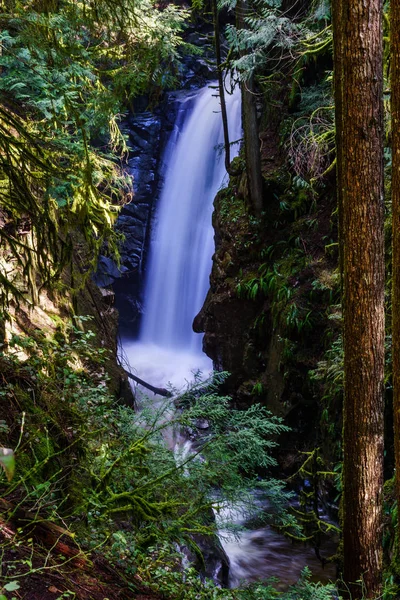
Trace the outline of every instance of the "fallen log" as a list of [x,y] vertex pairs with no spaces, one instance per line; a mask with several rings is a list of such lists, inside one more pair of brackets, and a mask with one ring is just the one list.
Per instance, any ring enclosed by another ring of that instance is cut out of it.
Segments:
[[87,557],[83,554],[73,538],[73,534],[69,531],[45,519],[20,507],[16,506],[4,499],[0,497],[0,533],[11,539],[14,530],[15,535],[19,530],[25,538],[31,537],[34,541],[39,542],[46,548],[56,553],[59,553],[72,560],[74,566],[81,567],[85,565],[87,561]]
[[127,376],[139,384],[148,389],[154,393],[165,397],[171,397],[173,396],[172,392],[164,388],[159,388],[151,385],[138,377],[127,371],[126,372]]

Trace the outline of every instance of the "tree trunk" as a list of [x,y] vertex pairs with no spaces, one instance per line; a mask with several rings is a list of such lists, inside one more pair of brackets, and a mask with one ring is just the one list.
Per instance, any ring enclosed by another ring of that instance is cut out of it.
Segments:
[[172,392],[164,388],[159,388],[154,386],[149,383],[146,382],[130,372],[125,370],[126,375],[137,383],[145,387],[151,391],[155,394],[160,395],[164,397],[171,397],[173,396]]
[[[398,507],[400,507],[400,6],[398,2],[392,2],[391,7],[391,109],[392,131],[392,345],[393,367],[393,395],[394,445],[396,476],[396,494]],[[398,556],[400,552],[400,510],[398,510],[398,517],[397,540],[396,546]]]
[[[248,80],[242,82],[242,107],[243,121],[244,143],[246,163],[246,169],[248,181],[248,191],[251,204],[256,215],[260,218],[263,208],[262,178],[261,165],[260,143],[256,104],[256,98],[254,80],[253,74]],[[247,0],[238,0],[236,9],[238,29],[245,28],[245,22],[244,18],[248,10]]]
[[342,13],[344,26],[343,55],[342,117],[337,122],[342,142],[342,190],[343,196],[344,330],[344,346],[345,398],[344,407],[343,520],[344,578],[354,599],[361,598],[363,589],[354,582],[362,579],[366,598],[373,598],[380,592],[382,569],[382,507],[383,457],[384,309],[383,158],[382,0],[336,0]]
[[220,100],[224,139],[225,159],[225,169],[230,176],[236,176],[240,174],[240,172],[231,168],[229,131],[225,97],[224,80],[222,68],[220,34],[217,0],[212,0],[214,31],[214,42],[216,58],[217,71],[219,95]]

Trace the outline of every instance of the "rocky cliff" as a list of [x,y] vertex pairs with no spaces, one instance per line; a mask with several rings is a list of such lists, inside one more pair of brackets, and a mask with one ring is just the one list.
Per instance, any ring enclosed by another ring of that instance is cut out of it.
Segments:
[[[338,276],[336,271],[337,257],[334,182],[334,176],[327,177],[324,184],[314,189],[304,181],[296,179],[287,162],[287,153],[276,125],[272,128],[267,119],[260,135],[262,154],[264,189],[264,212],[261,219],[255,219],[249,206],[245,173],[230,180],[229,187],[219,193],[215,201],[213,219],[216,249],[207,298],[193,325],[196,332],[205,332],[203,347],[217,368],[229,371],[228,387],[238,405],[243,407],[257,401],[265,404],[275,413],[284,415],[294,429],[293,442],[297,432],[303,432],[302,444],[307,444],[307,437],[317,437],[317,426],[324,408],[320,401],[321,388],[315,385],[313,374],[338,333],[340,321],[336,304],[339,295]],[[243,168],[239,158],[235,167]]]

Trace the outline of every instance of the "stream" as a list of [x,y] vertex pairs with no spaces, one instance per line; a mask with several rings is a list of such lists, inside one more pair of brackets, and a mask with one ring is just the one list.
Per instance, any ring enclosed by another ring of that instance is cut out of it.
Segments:
[[[205,378],[212,370],[212,363],[202,351],[202,336],[193,332],[191,323],[201,307],[208,289],[214,246],[211,220],[214,196],[227,180],[223,156],[218,149],[223,143],[222,121],[218,99],[214,88],[207,87],[190,95],[181,103],[174,128],[164,153],[164,183],[158,205],[151,242],[144,296],[144,314],[138,339],[121,339],[121,351],[130,364],[130,369],[143,379],[159,387],[165,387],[167,383],[179,390],[193,378],[193,374],[200,371]],[[278,577],[284,586],[295,583],[305,565],[309,566],[316,580],[325,581],[335,578],[333,566],[322,568],[312,549],[301,544],[294,545],[282,535],[265,526],[255,529],[246,529],[234,535],[223,528],[224,515],[215,515],[220,524],[220,540],[230,562],[228,587],[236,587],[243,581],[252,581],[273,576]],[[240,91],[226,97],[231,142],[242,138]],[[229,516],[235,524],[246,526],[246,518],[239,507],[228,507]],[[190,453],[190,441],[179,438],[180,452]],[[238,143],[232,147],[232,158],[238,154],[239,148]],[[330,548],[325,554],[332,554],[335,548]],[[176,444],[176,438],[169,443]]]

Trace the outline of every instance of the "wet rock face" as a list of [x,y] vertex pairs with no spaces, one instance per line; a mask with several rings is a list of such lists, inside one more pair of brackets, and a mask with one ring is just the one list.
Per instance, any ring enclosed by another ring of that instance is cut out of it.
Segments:
[[[187,546],[180,548],[187,560],[199,573],[202,578],[212,580],[221,587],[228,587],[229,581],[229,559],[222,546],[220,541],[216,535],[210,536],[195,534],[191,536],[201,552],[202,561],[196,553]],[[214,520],[214,516],[211,514],[211,520]]]
[[[244,345],[250,340],[249,331],[249,323],[253,322],[257,315],[256,306],[233,297],[231,291],[225,287],[219,286],[215,288],[215,293],[209,293],[201,312],[196,317],[193,325],[195,332],[205,332],[203,344],[203,350],[213,360],[215,367],[219,370],[227,370],[234,374],[242,373],[246,367],[244,363]],[[254,355],[253,360],[257,365],[259,361]]]
[[186,36],[187,43],[202,49],[202,54],[195,56],[190,54],[184,57],[182,61],[182,70],[181,74],[182,80],[182,87],[185,89],[197,89],[205,85],[211,80],[216,78],[214,49],[213,42],[212,33],[209,32],[201,33],[194,31]]
[[165,114],[154,115],[146,112],[134,117],[130,117],[127,125],[129,129],[129,144],[132,149],[130,155],[128,163],[128,174],[132,177],[134,189],[134,200],[122,209],[116,228],[124,235],[125,239],[121,252],[121,263],[127,268],[129,275],[142,270],[145,253],[145,246],[151,214],[153,200],[158,194],[159,182],[159,166],[161,154],[161,148],[163,144],[162,132],[166,132],[168,123]]
[[95,283],[102,288],[113,286],[116,297],[116,304],[123,322],[128,329],[134,329],[141,308],[139,293],[152,210],[153,200],[157,197],[160,182],[159,171],[159,165],[163,140],[168,131],[168,113],[164,114],[159,111],[158,115],[147,112],[129,116],[124,125],[124,129],[128,132],[130,151],[127,168],[128,175],[132,178],[134,193],[134,200],[123,208],[117,220],[117,230],[124,236],[125,240],[121,249],[121,263],[119,268],[112,259],[104,256],[99,257],[97,272],[94,277]]
[[[221,191],[217,196],[214,205],[213,223],[215,234],[216,251],[213,258],[213,264],[210,280],[210,288],[202,308],[194,320],[193,327],[196,332],[204,332],[203,350],[213,360],[215,368],[227,371],[231,374],[226,383],[228,393],[234,393],[237,404],[245,406],[251,402],[249,396],[255,382],[266,369],[268,337],[256,339],[254,325],[261,311],[269,318],[268,306],[263,298],[251,300],[239,295],[237,285],[242,277],[242,270],[248,269],[249,264],[254,264],[257,271],[258,249],[257,232],[252,229],[243,199],[232,199],[233,188]],[[240,186],[239,179],[234,185]]]
[[120,272],[116,277],[114,272],[109,274],[114,277],[112,282],[116,296],[116,302],[120,315],[121,328],[131,332],[135,332],[141,310],[140,293],[153,207],[154,199],[158,197],[160,185],[160,164],[163,145],[170,130],[169,114],[167,109],[166,112],[160,111],[156,114],[145,112],[128,118],[126,128],[129,132],[129,145],[131,149],[127,170],[133,181],[134,195],[133,201],[122,209],[117,222],[117,230],[124,235],[125,240],[121,249],[121,267]]
[[[262,258],[262,249],[270,244],[266,243],[269,233],[265,223],[257,223],[247,208],[248,200],[241,190],[246,188],[244,174],[231,179],[230,187],[220,191],[214,202],[213,222],[216,248],[210,280],[210,288],[202,308],[194,320],[193,327],[196,332],[204,332],[203,350],[213,361],[216,369],[228,371],[230,375],[225,383],[225,391],[233,396],[237,407],[244,408],[255,402],[264,402],[275,414],[283,414],[282,401],[285,385],[281,366],[283,349],[278,329],[274,328],[272,321],[270,301],[265,294],[256,294],[252,297],[240,291],[240,285],[258,277],[260,264],[266,260]],[[274,210],[274,200],[277,190],[276,185],[273,190],[265,192],[271,215]]]

